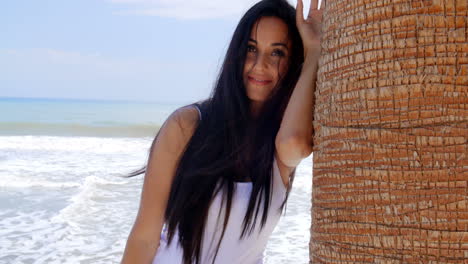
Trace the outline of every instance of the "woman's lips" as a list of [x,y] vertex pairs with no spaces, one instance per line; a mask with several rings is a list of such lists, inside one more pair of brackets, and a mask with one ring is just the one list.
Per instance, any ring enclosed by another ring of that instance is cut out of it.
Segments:
[[270,83],[272,81],[270,80],[262,80],[256,79],[250,76],[248,76],[248,80],[253,83],[259,85],[265,85]]

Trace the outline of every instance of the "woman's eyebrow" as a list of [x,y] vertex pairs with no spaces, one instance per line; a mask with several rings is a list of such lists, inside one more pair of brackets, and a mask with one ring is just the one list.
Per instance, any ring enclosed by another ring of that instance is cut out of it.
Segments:
[[288,50],[288,48],[286,44],[282,43],[273,43],[272,46],[282,46]]
[[[289,50],[286,44],[284,43],[274,43],[270,45],[273,46],[284,46],[282,47],[286,48],[286,50]],[[251,41],[255,43],[256,45],[257,43],[257,41],[251,38],[248,40]]]

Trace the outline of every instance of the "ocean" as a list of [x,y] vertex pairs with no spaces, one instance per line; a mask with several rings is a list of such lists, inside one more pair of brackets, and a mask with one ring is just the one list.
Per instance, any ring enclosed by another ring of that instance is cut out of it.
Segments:
[[[151,143],[159,128],[173,110],[187,104],[143,102],[29,98],[0,98],[0,263],[120,263],[127,239],[138,210],[144,175],[125,179],[119,176],[140,168],[146,164]],[[265,250],[264,263],[269,264],[292,263],[296,264],[309,263],[309,252],[312,168],[312,154],[299,164],[286,212],[275,229]]]

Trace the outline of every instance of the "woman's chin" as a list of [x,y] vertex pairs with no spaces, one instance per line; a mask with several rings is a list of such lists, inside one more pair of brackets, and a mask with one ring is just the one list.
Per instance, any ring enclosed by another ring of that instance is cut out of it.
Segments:
[[248,94],[248,98],[253,102],[258,102],[262,103],[262,102],[266,101],[269,95],[269,93],[265,93],[264,91],[262,92],[260,92],[256,91],[258,92]]
[[263,104],[265,102],[266,98],[255,97],[255,98],[250,97],[249,100],[252,106],[259,106]]

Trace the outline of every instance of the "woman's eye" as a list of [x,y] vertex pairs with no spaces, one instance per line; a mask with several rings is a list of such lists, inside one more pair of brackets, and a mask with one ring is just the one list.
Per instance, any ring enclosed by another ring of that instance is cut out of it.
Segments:
[[281,50],[276,50],[275,49],[274,54],[276,54],[281,57],[285,56],[285,53]]
[[247,47],[247,51],[250,52],[251,52],[255,51],[255,47],[251,45],[248,45]]

